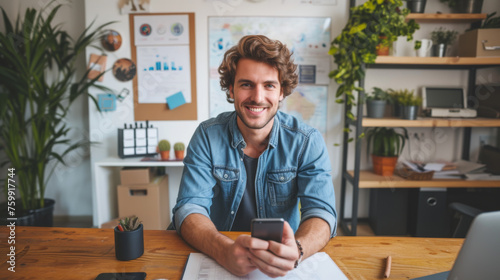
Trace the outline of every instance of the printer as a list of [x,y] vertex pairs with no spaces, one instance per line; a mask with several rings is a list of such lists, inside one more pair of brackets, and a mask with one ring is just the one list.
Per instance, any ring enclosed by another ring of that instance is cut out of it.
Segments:
[[477,116],[476,110],[474,109],[467,108],[467,96],[466,92],[463,88],[423,87],[422,95],[423,97],[423,111],[426,116],[431,117],[448,117],[469,118],[473,118]]

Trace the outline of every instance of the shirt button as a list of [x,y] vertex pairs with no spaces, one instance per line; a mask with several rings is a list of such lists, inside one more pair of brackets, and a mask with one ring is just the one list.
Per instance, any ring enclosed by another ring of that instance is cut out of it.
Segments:
[[241,161],[243,161],[243,158],[240,158]]
[[281,176],[283,177],[280,177],[280,180],[283,181],[285,180],[285,177]]
[[231,214],[234,215],[234,211],[231,211]]
[[224,178],[228,178],[228,175],[226,174],[224,174]]

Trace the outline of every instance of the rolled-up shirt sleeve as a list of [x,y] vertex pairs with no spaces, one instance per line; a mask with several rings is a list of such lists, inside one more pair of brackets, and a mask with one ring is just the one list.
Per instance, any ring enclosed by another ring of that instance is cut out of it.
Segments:
[[199,126],[195,132],[188,146],[184,163],[184,167],[176,205],[173,209],[173,226],[180,235],[180,229],[183,222],[186,217],[191,214],[196,213],[202,214],[209,217],[212,200],[214,194],[213,187],[215,184],[215,180],[212,175],[212,166],[210,158],[209,141],[204,131],[202,126]]

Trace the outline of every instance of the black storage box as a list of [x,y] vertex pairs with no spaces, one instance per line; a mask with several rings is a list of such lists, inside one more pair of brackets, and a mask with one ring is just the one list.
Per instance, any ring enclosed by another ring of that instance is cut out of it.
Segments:
[[410,193],[410,215],[409,228],[412,235],[416,237],[450,237],[450,220],[447,201],[447,192],[446,188],[423,188],[421,189],[412,189]]
[[408,189],[370,189],[369,223],[371,227],[376,235],[406,235],[408,231],[407,229],[408,205]]

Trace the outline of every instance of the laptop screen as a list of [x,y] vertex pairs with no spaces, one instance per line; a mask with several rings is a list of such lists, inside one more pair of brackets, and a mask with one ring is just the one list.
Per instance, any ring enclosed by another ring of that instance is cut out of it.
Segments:
[[459,109],[465,108],[464,103],[464,93],[462,88],[435,88],[427,87],[425,92],[426,96],[426,107],[431,108],[461,108]]

